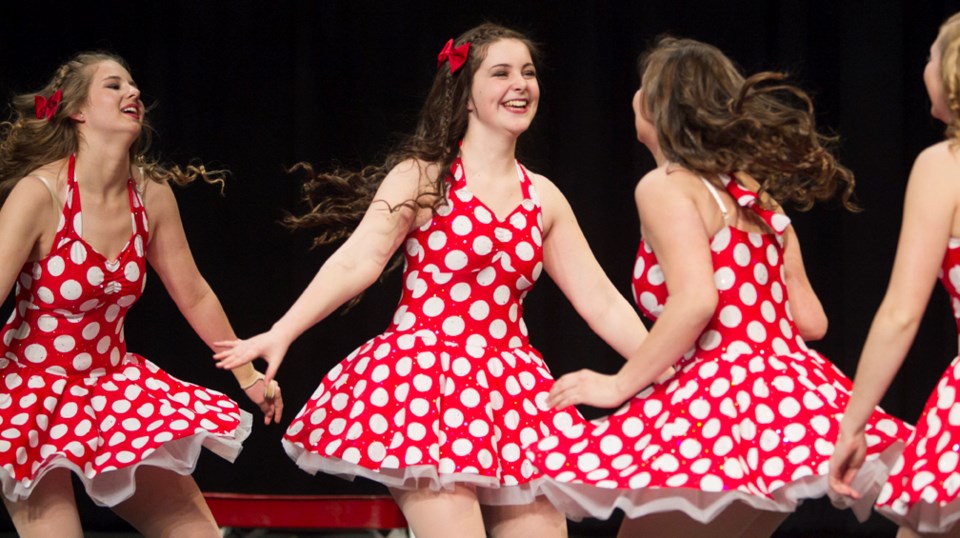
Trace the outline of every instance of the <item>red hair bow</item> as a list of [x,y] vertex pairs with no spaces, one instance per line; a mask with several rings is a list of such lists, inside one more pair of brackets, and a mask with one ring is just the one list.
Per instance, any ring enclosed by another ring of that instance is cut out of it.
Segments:
[[35,110],[37,119],[41,119],[45,118],[49,122],[54,115],[62,99],[62,89],[58,89],[49,99],[45,98],[41,95],[35,95]]
[[454,39],[449,39],[439,54],[437,67],[440,68],[444,61],[449,61],[450,70],[453,74],[466,63],[471,42],[467,42],[458,47],[453,47]]

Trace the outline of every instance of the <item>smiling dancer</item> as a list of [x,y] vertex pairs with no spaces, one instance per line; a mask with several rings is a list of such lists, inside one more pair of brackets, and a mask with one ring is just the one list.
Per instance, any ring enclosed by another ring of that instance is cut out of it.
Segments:
[[[486,23],[447,43],[440,55],[438,70],[415,132],[380,166],[357,173],[338,172],[319,176],[309,186],[316,209],[299,223],[321,225],[320,243],[349,233],[347,241],[326,261],[304,293],[270,331],[244,341],[225,343],[221,365],[232,368],[261,356],[268,361],[267,379],[273,377],[292,340],[373,283],[400,246],[406,262],[401,300],[388,331],[367,342],[329,372],[288,429],[283,445],[303,470],[371,478],[388,486],[419,538],[459,536],[565,536],[565,519],[538,492],[540,476],[522,457],[522,447],[562,428],[584,423],[575,409],[549,410],[545,401],[553,380],[539,353],[529,344],[521,303],[544,269],[595,331],[626,358],[634,354],[647,333],[635,312],[605,276],[591,252],[565,198],[550,181],[518,164],[515,155],[517,138],[528,129],[537,111],[540,93],[530,40],[517,32]],[[333,199],[326,198],[328,183],[341,192],[352,186],[352,193]]]
[[[186,241],[169,181],[186,183],[200,177],[211,179],[203,169],[167,168],[146,157],[149,131],[139,90],[121,58],[103,53],[81,53],[60,67],[42,91],[19,96],[13,101],[13,117],[0,129],[0,288],[5,296],[16,281],[15,311],[2,329],[0,373],[0,461],[3,501],[20,536],[83,537],[70,476],[75,473],[94,502],[110,507],[145,536],[221,536],[215,522],[191,475],[202,445],[233,461],[250,429],[251,416],[222,394],[172,377],[147,360],[126,350],[123,328],[126,313],[143,291],[148,260],[194,331],[207,343],[234,336],[218,299],[198,271]],[[247,396],[264,411],[266,424],[280,419],[282,404],[277,387],[248,366],[232,370]]]

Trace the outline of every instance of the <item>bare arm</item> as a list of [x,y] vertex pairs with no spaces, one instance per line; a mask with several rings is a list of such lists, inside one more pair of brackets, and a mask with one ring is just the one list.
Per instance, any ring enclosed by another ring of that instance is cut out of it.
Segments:
[[827,332],[828,320],[825,312],[807,277],[797,236],[791,225],[784,235],[784,261],[785,281],[791,312],[801,337],[807,341],[820,340]]
[[591,329],[622,356],[629,358],[636,354],[647,333],[635,310],[613,285],[594,256],[579,226],[569,203],[559,190],[545,178],[534,176],[538,179],[536,187],[541,196],[546,230],[544,241],[544,268]]
[[25,178],[17,183],[0,210],[0,289],[3,297],[8,296],[22,266],[28,261],[41,259],[46,255],[52,242],[57,220],[50,193],[38,180]]
[[863,460],[865,449],[864,429],[867,421],[893,379],[912,343],[936,280],[956,217],[957,197],[956,177],[960,167],[960,161],[949,149],[945,142],[925,150],[917,159],[909,179],[905,200],[903,220],[892,275],[884,298],[874,318],[858,364],[853,391],[840,425],[840,436],[831,463],[830,484],[839,492],[856,497],[857,493],[849,487]]
[[559,379],[550,395],[551,404],[558,407],[575,403],[586,403],[611,407],[623,402],[651,383],[667,368],[692,347],[714,312],[718,299],[713,276],[713,269],[708,237],[699,210],[687,187],[682,185],[675,176],[684,172],[674,172],[669,179],[663,169],[657,169],[646,176],[637,187],[636,194],[638,209],[643,224],[645,241],[655,250],[670,292],[663,311],[640,348],[615,376],[602,380],[586,371],[577,372]]
[[219,343],[222,351],[215,355],[221,367],[232,368],[260,357],[265,358],[269,364],[266,375],[268,380],[273,378],[289,346],[298,336],[375,282],[395,252],[414,225],[416,215],[412,209],[404,207],[394,211],[389,209],[415,197],[419,189],[421,178],[420,166],[411,160],[395,167],[383,181],[365,215],[356,229],[343,245],[323,264],[309,285],[291,307],[267,332],[244,341]]
[[[180,311],[199,337],[212,349],[215,341],[235,338],[235,334],[218,298],[198,270],[185,236],[176,201],[170,186],[166,184],[148,183],[144,199],[151,225],[151,233],[147,251],[147,258]],[[282,398],[267,397],[272,388],[267,383],[257,384],[258,374],[250,365],[235,368],[231,371],[250,399],[259,406],[264,413],[266,422],[279,421],[282,410]]]

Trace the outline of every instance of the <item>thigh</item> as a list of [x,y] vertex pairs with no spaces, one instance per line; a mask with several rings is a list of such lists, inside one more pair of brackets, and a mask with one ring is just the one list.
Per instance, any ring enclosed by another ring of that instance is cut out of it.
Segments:
[[55,469],[44,475],[36,485],[29,498],[14,502],[3,497],[4,503],[19,536],[24,537],[43,537],[52,536],[82,538],[83,534],[79,518],[71,480],[71,472],[66,469]]
[[391,493],[402,511],[416,538],[447,538],[453,536],[468,538],[484,538],[485,534],[481,512],[475,491],[471,486],[458,485],[452,490],[442,490],[435,492],[425,488],[414,490],[390,489]]
[[775,520],[774,530],[788,514],[784,513],[760,511],[740,502],[733,502],[711,521],[705,524],[697,521],[680,511],[661,512],[634,519],[624,518],[617,538],[625,538],[637,536],[655,536],[669,528],[671,538],[694,538],[701,537],[712,538],[720,536],[729,537],[752,536],[760,536],[760,534],[747,534],[751,532],[763,532],[763,525],[753,526],[758,520],[764,523]]
[[900,527],[896,536],[896,538],[922,538],[926,537],[935,538],[960,538],[960,524],[957,524],[947,532],[940,534],[922,534],[906,527]]
[[150,538],[186,536],[220,538],[221,534],[213,517],[200,491],[192,477],[188,475],[184,476],[168,470],[150,466],[142,466],[136,471],[137,491],[131,498],[113,507],[113,511],[128,522],[146,537]]
[[567,536],[566,519],[544,496],[540,496],[532,503],[524,505],[498,506],[483,505],[482,509],[487,529],[492,538],[548,538],[552,537],[561,538]]

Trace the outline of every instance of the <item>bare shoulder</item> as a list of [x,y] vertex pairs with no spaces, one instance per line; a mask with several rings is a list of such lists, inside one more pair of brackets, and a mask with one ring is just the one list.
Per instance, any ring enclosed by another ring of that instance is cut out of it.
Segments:
[[527,176],[530,180],[540,199],[540,207],[546,217],[549,219],[555,211],[563,211],[571,205],[555,183],[551,181],[545,176],[524,168],[527,172]]
[[440,172],[440,167],[438,163],[425,161],[421,159],[411,158],[403,161],[393,167],[388,173],[384,180],[384,184],[392,188],[400,188],[405,190],[422,191],[427,187],[435,184]]
[[149,179],[142,179],[140,185],[144,206],[150,219],[155,221],[159,217],[172,209],[177,207],[176,199],[172,189],[167,181],[159,182]]
[[931,188],[939,188],[953,189],[958,186],[957,177],[960,172],[960,146],[955,145],[948,141],[943,141],[927,148],[920,153],[914,163],[909,182],[915,187],[922,185]]
[[[4,203],[4,207],[16,207],[23,211],[30,212],[34,212],[42,208],[51,207],[51,193],[45,185],[38,178],[42,177],[49,181],[50,177],[39,175],[32,171],[31,173],[20,180],[13,187]],[[54,184],[49,187],[55,188]]]
[[921,152],[916,159],[915,166],[941,167],[956,168],[960,167],[960,144],[945,140],[928,147]]
[[660,166],[644,175],[638,183],[634,192],[637,203],[654,203],[663,196],[670,196],[685,195],[692,192],[699,181],[699,177],[684,168],[671,168],[667,166]]
[[558,187],[550,180],[546,177],[524,167],[528,177],[540,196],[548,195],[562,195]]

